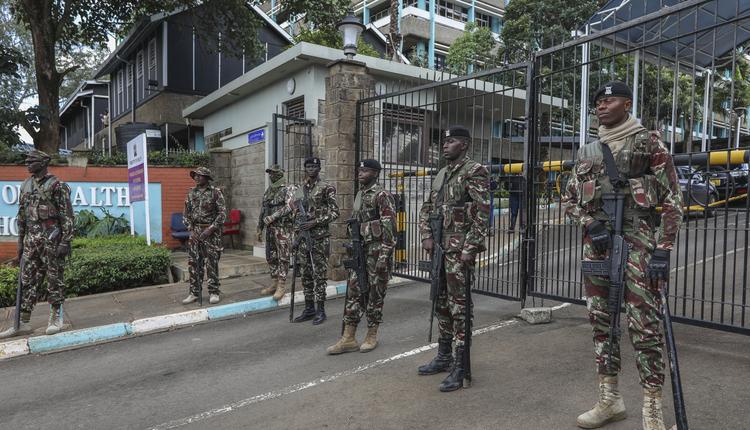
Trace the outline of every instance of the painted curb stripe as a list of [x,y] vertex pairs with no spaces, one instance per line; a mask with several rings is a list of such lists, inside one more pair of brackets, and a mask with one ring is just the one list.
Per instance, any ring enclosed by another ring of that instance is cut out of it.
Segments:
[[136,320],[131,323],[133,334],[140,334],[177,327],[185,325],[189,325],[208,320],[208,313],[205,308],[196,310],[160,316],[147,318]]
[[262,297],[264,298],[255,299],[247,301],[212,307],[207,309],[207,316],[209,320],[219,319],[231,316],[246,314],[252,312],[276,307],[279,305],[270,297]]
[[27,339],[20,339],[17,340],[0,343],[0,360],[14,357],[29,354],[29,348]]
[[79,345],[89,344],[121,337],[129,335],[129,328],[127,323],[116,323],[108,325],[60,333],[50,336],[44,336],[30,337],[28,340],[29,353],[38,353],[52,351]]

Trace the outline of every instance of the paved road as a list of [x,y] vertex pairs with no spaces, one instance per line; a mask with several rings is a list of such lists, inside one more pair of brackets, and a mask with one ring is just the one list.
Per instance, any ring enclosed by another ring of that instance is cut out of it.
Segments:
[[[511,319],[518,310],[517,303],[477,296],[476,327],[489,327],[487,332],[476,336],[473,359],[475,380],[473,388],[445,395],[436,389],[443,376],[417,377],[414,369],[435,354],[426,344],[428,302],[426,284],[392,289],[386,301],[382,346],[371,353],[326,357],[323,349],[337,338],[340,325],[335,317],[321,326],[289,324],[282,310],[46,356],[25,357],[0,363],[0,428],[5,429],[161,429],[172,428],[199,429],[297,429],[428,429],[443,421],[443,428],[508,429],[574,429],[574,417],[594,403],[596,392],[591,353],[590,332],[583,306],[570,306],[556,312],[553,324],[531,327]],[[692,429],[738,429],[746,425],[746,409],[750,396],[745,386],[750,374],[750,338],[681,325],[677,329]],[[640,421],[640,394],[635,375],[631,348],[624,347],[623,389],[632,417],[608,428],[618,430],[637,428]],[[340,313],[341,299],[329,303],[330,314]],[[666,413],[671,423],[671,401],[667,400]]]

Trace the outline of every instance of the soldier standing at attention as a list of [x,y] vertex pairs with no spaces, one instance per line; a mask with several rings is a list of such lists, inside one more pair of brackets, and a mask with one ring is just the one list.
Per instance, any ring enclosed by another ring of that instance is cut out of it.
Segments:
[[[469,158],[466,154],[471,140],[469,130],[461,126],[454,126],[445,131],[442,148],[447,165],[440,170],[432,183],[432,188],[420,211],[419,222],[423,248],[431,255],[434,247],[439,246],[444,250],[444,273],[441,277],[435,312],[438,323],[439,335],[437,356],[429,363],[418,368],[419,375],[430,375],[446,371],[451,372],[440,385],[440,391],[454,391],[463,386],[464,372],[463,361],[466,306],[466,268],[473,270],[477,255],[485,249],[485,239],[488,231],[489,211],[489,174],[485,167]],[[443,233],[440,244],[434,240],[430,217],[436,215],[443,215]],[[455,359],[452,355],[452,343],[455,339]]]
[[[360,188],[355,198],[352,217],[359,222],[366,265],[368,288],[367,299],[363,301],[360,282],[354,270],[350,271],[348,283],[348,295],[343,319],[345,324],[344,334],[338,342],[326,350],[332,355],[355,351],[366,352],[372,351],[377,345],[377,332],[382,319],[382,313],[387,284],[391,276],[393,251],[395,246],[395,203],[392,195],[376,181],[382,168],[379,162],[373,159],[367,159],[360,162],[358,173]],[[360,347],[355,338],[356,328],[364,312],[366,314],[368,325],[367,336]]]
[[271,273],[272,285],[261,290],[261,295],[268,295],[273,294],[273,299],[278,301],[284,296],[286,289],[286,281],[289,268],[290,258],[291,236],[293,232],[293,219],[291,215],[292,209],[289,203],[294,193],[294,186],[287,185],[284,175],[284,170],[278,165],[274,165],[265,171],[269,176],[271,183],[265,192],[263,198],[263,207],[258,225],[257,240],[263,242],[262,230],[267,228],[266,258]]
[[[662,388],[665,380],[661,323],[661,303],[658,280],[668,280],[670,255],[683,216],[682,197],[672,157],[656,135],[648,132],[629,112],[632,106],[632,90],[623,82],[610,82],[599,88],[593,99],[600,125],[598,141],[588,143],[579,149],[574,173],[566,188],[565,202],[567,218],[584,227],[583,250],[585,260],[603,260],[609,253],[613,228],[603,209],[602,193],[612,193],[614,188],[606,167],[605,151],[611,152],[622,183],[619,188],[625,193],[623,236],[629,248],[624,286],[624,303],[630,340],[636,352],[636,361],[644,396],[642,424],[644,430],[665,430],[662,409]],[[599,399],[594,408],[576,418],[580,428],[598,428],[610,422],[624,419],[626,414],[623,399],[618,390],[618,375],[620,368],[619,344],[610,345],[609,333],[610,319],[607,303],[610,282],[608,278],[585,275],[584,282],[590,319],[593,329],[594,349],[599,378]],[[656,213],[657,205],[663,208],[660,218]],[[612,347],[612,364],[606,361]]]
[[184,216],[184,224],[191,233],[188,245],[190,288],[189,295],[181,303],[188,304],[197,301],[202,291],[201,286],[203,281],[204,267],[207,275],[209,296],[209,303],[214,304],[220,301],[218,264],[223,247],[222,242],[222,229],[226,214],[225,200],[222,192],[218,187],[208,184],[214,179],[209,169],[205,167],[199,167],[189,173],[197,185],[189,191],[185,203]]
[[28,153],[25,162],[32,176],[23,182],[20,189],[19,209],[17,217],[18,227],[18,258],[23,261],[21,274],[22,294],[20,318],[20,326],[18,330],[13,327],[1,333],[0,338],[4,338],[32,333],[30,317],[37,300],[37,293],[46,276],[48,301],[51,307],[48,325],[46,332],[48,336],[62,331],[62,306],[65,297],[63,280],[64,260],[71,252],[70,243],[73,237],[74,216],[71,202],[69,186],[52,175],[48,174],[48,167],[51,157],[42,151],[34,150]]
[[315,326],[326,320],[325,302],[326,298],[326,288],[328,281],[328,258],[331,254],[330,224],[339,217],[339,207],[336,201],[336,188],[320,178],[320,158],[310,157],[305,160],[305,182],[294,191],[293,204],[297,221],[294,226],[294,237],[308,233],[313,243],[303,240],[299,242],[298,256],[302,273],[302,284],[305,294],[305,310],[293,321],[298,323],[312,319]]

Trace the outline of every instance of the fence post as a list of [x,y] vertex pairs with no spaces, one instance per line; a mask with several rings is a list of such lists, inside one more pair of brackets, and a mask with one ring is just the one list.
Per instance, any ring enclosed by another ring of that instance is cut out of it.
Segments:
[[526,162],[524,168],[524,175],[526,182],[525,197],[522,204],[526,205],[526,210],[522,212],[521,220],[525,216],[525,225],[522,229],[522,242],[520,250],[520,299],[522,309],[526,306],[527,291],[533,290],[533,273],[535,266],[535,246],[536,232],[535,217],[537,208],[534,181],[535,176],[537,131],[536,124],[537,89],[535,78],[536,66],[536,58],[532,57],[532,59],[527,67],[527,91],[525,104],[526,120],[526,130],[524,142],[524,154]]

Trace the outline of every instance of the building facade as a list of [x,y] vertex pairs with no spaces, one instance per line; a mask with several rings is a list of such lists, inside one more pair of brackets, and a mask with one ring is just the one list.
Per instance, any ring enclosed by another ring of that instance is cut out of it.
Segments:
[[97,146],[94,137],[105,128],[108,116],[109,99],[108,94],[108,82],[104,81],[88,80],[82,83],[68,99],[60,111],[60,137],[61,147],[67,150],[89,150]]

